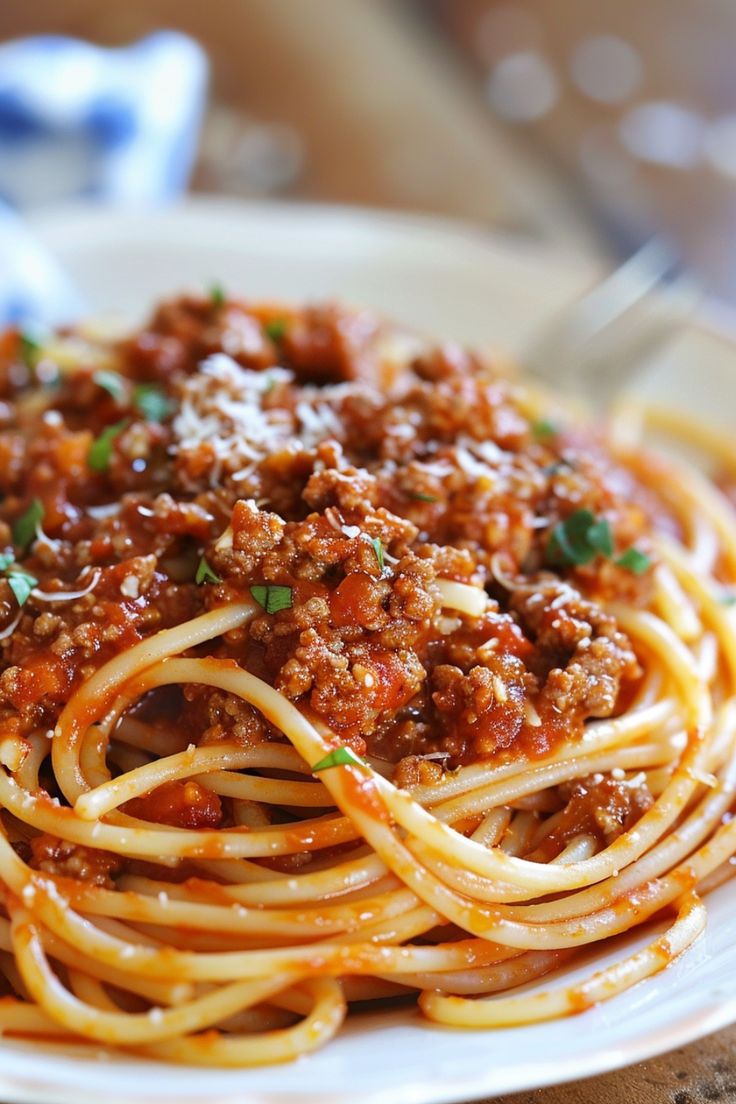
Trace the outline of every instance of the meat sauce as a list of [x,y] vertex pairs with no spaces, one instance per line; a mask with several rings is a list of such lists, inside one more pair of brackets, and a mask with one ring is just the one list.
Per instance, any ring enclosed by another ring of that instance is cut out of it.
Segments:
[[[616,563],[618,552],[647,548],[647,508],[631,474],[615,465],[599,441],[554,427],[540,431],[520,389],[487,361],[450,345],[431,347],[369,315],[332,306],[294,310],[191,295],[164,303],[139,332],[121,342],[64,332],[38,347],[12,329],[0,338],[0,541],[10,565],[0,576],[0,632],[18,622],[0,641],[0,720],[17,735],[52,729],[69,693],[107,660],[152,633],[258,589],[279,598],[231,640],[215,642],[207,652],[235,660],[324,721],[355,751],[386,761],[399,779],[440,777],[444,768],[492,758],[542,755],[561,740],[576,740],[588,718],[613,716],[630,697],[641,674],[631,643],[600,604],[611,596],[646,605],[650,572],[635,575]],[[209,688],[190,687],[168,701],[169,721],[196,743],[277,739],[280,735],[247,704]],[[226,809],[194,783],[175,783],[130,804],[129,813],[180,827],[229,826]],[[562,564],[550,552],[554,530],[580,510],[608,526],[616,553]],[[443,579],[486,589],[489,609],[479,619],[442,607]],[[12,579],[20,571],[33,581],[20,609]]]

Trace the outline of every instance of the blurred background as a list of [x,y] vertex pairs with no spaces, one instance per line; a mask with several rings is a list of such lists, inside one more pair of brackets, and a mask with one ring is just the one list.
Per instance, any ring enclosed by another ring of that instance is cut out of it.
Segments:
[[[736,73],[732,62],[736,28],[734,0],[435,0],[115,0],[35,0],[0,5],[0,41],[44,33],[73,35],[108,46],[124,46],[160,28],[180,29],[201,44],[209,60],[209,94],[190,186],[196,190],[234,195],[358,203],[461,217],[495,230],[508,231],[615,262],[655,232],[666,231],[713,297],[736,303]],[[44,188],[9,196],[17,207],[62,198],[63,183],[51,172]],[[9,145],[0,146],[0,191],[10,158]],[[5,120],[7,141],[17,138],[17,122]],[[47,77],[43,70],[33,76],[42,88]],[[0,140],[4,124],[0,97]]]

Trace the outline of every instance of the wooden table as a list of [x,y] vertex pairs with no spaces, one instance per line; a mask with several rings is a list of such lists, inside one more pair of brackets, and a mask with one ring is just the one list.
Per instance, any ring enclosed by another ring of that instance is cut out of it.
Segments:
[[[115,5],[89,0],[34,0],[34,4],[5,4],[0,7],[0,39],[42,31],[78,34],[107,43],[122,43],[163,25],[183,29],[204,42],[213,62],[213,99],[256,120],[289,125],[298,135],[305,151],[304,169],[289,191],[304,198],[433,211],[467,218],[573,249],[605,255],[602,239],[578,198],[548,160],[516,142],[492,121],[476,81],[396,0],[221,0],[207,4],[197,0],[131,0]],[[503,1097],[503,1104],[695,1104],[736,1101],[736,1027],[675,1052],[616,1073],[560,1087]]]
[[637,1065],[605,1075],[547,1089],[519,1093],[497,1098],[493,1104],[714,1104],[732,1104],[736,1099],[736,1029],[731,1028],[690,1045]]

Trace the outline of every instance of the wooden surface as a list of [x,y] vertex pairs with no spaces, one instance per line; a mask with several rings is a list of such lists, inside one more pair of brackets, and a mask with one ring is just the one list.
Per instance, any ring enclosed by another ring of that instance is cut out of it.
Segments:
[[[568,191],[555,168],[492,122],[476,83],[424,27],[410,23],[403,5],[393,0],[216,0],[130,0],[115,5],[92,0],[35,0],[0,5],[0,39],[42,31],[79,34],[110,44],[122,43],[160,26],[178,27],[200,39],[211,53],[214,100],[258,120],[291,126],[304,145],[304,168],[290,190],[298,197],[432,211],[464,217],[591,252],[602,250],[601,240],[578,197]],[[504,1097],[503,1104],[706,1104],[736,1101],[736,1028],[632,1068],[569,1085]]]
[[494,1104],[713,1104],[717,1102],[728,1104],[736,1100],[736,1032],[729,1030],[641,1064],[605,1075],[547,1089],[520,1093],[497,1098]]

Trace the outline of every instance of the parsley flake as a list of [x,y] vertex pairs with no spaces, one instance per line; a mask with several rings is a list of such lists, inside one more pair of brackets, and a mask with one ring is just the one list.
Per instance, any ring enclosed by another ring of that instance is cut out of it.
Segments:
[[34,328],[24,328],[19,334],[19,349],[22,362],[29,369],[34,369],[40,357],[43,350],[43,340],[40,331]]
[[38,581],[33,575],[18,567],[16,566],[7,571],[6,577],[9,585],[18,603],[21,607],[25,604]]
[[614,552],[613,539],[609,523],[606,519],[602,519],[594,524],[588,529],[587,538],[589,544],[595,551],[607,558],[611,558]]
[[287,322],[283,319],[274,319],[263,323],[262,329],[272,342],[279,343],[285,337],[287,330]]
[[540,419],[532,423],[531,429],[532,433],[536,440],[542,442],[558,435],[559,431],[559,427],[549,419]]
[[125,379],[118,373],[111,370],[103,369],[95,372],[92,377],[94,383],[108,392],[117,403],[123,404],[127,397],[127,389]]
[[726,607],[731,607],[736,605],[736,593],[732,592],[724,592],[718,600],[720,604]]
[[580,566],[590,563],[599,554],[610,556],[614,550],[610,528],[606,519],[598,521],[588,509],[581,509],[570,515],[554,527],[547,548],[547,558],[551,563]]
[[269,614],[274,614],[292,607],[293,594],[291,586],[277,585],[255,585],[250,587],[250,593],[258,604]]
[[315,773],[338,766],[347,765],[359,766],[365,769],[366,765],[363,760],[359,757],[348,746],[342,746],[335,749],[311,767],[312,772]]
[[636,575],[644,574],[652,565],[650,557],[635,547],[630,547],[615,561],[617,565],[627,570]]
[[38,582],[37,578],[16,564],[12,553],[1,553],[0,558],[0,570],[5,576],[19,606],[23,606]]
[[172,412],[174,405],[161,388],[151,383],[145,383],[137,386],[133,394],[133,402],[147,422],[161,422]]
[[226,297],[224,289],[221,283],[217,282],[213,282],[210,286],[209,291],[209,296],[212,306],[216,309],[220,309],[226,304]]
[[23,551],[27,549],[35,539],[37,529],[44,517],[45,512],[43,504],[38,498],[35,498],[27,509],[15,522],[12,529],[13,537],[13,543]]
[[420,492],[415,492],[413,491],[409,493],[409,498],[412,500],[428,503],[436,503],[440,500],[436,496]]
[[[556,525],[552,532],[547,547],[547,559],[551,564],[581,566],[590,563],[598,554],[613,560],[614,552],[614,542],[609,522],[605,519],[597,520],[589,510],[581,508]],[[631,547],[614,560],[615,564],[637,575],[641,575],[651,567],[652,562],[649,556],[635,547]]]
[[204,555],[200,559],[195,576],[195,581],[198,586],[206,583],[211,584],[216,584],[222,581],[220,577],[212,569]]
[[371,543],[374,550],[377,562],[381,573],[383,573],[385,568],[385,564],[384,551],[381,539],[378,537],[371,538]]
[[112,454],[113,444],[115,440],[126,427],[128,423],[126,419],[106,427],[92,443],[88,452],[87,459],[88,466],[95,472],[103,473],[108,470]]

